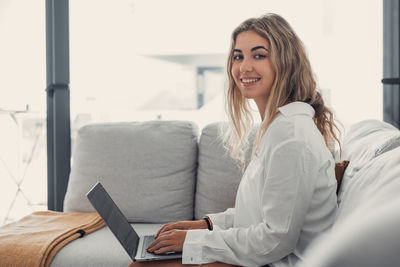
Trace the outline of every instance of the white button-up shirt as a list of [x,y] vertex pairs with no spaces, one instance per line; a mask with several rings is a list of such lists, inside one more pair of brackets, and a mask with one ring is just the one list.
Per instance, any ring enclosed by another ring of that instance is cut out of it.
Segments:
[[305,249],[318,235],[331,228],[337,208],[336,183],[334,168],[335,164],[332,155],[326,146],[323,138],[312,119],[315,113],[314,109],[308,104],[301,102],[294,102],[279,108],[277,116],[263,136],[256,154],[246,169],[237,191],[235,206],[221,213],[208,214],[214,226],[213,231],[205,230],[188,230],[183,247],[183,255],[182,264],[202,264],[217,261],[244,266],[261,266],[267,264],[274,266],[293,266],[301,260]]

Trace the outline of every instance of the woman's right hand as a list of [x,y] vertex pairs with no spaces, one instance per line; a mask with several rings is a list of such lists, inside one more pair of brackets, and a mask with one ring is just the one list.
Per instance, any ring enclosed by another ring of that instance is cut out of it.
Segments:
[[204,221],[206,220],[198,220],[194,221],[181,221],[168,223],[164,225],[160,228],[155,236],[156,239],[161,233],[169,231],[175,229],[183,230],[202,229],[207,229],[207,223]]

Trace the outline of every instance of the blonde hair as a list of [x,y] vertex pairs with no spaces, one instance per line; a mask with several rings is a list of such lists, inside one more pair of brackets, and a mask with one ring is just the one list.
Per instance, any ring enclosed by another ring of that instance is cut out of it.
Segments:
[[334,120],[332,111],[325,105],[321,93],[317,91],[316,82],[303,44],[285,19],[275,14],[267,14],[258,18],[250,18],[238,26],[232,33],[230,50],[227,62],[227,71],[229,83],[226,99],[228,117],[230,126],[224,137],[224,146],[228,149],[230,156],[238,161],[244,170],[245,152],[249,146],[247,139],[254,123],[250,110],[249,100],[243,96],[235,83],[231,72],[233,59],[233,52],[237,36],[242,32],[252,30],[268,41],[270,46],[270,58],[272,67],[275,73],[275,78],[272,85],[264,114],[253,145],[253,156],[259,145],[262,137],[276,116],[278,108],[290,102],[299,101],[310,104],[315,110],[314,122],[321,133],[329,150],[334,153],[336,141],[342,154],[339,137],[341,132]]

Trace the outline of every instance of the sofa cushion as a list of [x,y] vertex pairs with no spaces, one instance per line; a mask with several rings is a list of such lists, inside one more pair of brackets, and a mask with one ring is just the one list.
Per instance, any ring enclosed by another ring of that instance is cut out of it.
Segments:
[[307,249],[304,265],[298,266],[317,267],[328,267],[341,266],[345,267],[358,266],[397,266],[400,261],[400,233],[399,229],[400,219],[400,178],[400,146],[377,156],[370,161],[350,178],[348,183],[342,188],[342,199],[338,209],[335,223],[331,231],[324,235]]
[[342,158],[350,161],[344,173],[340,190],[338,194],[338,202],[341,203],[342,199],[342,192],[343,188],[346,188],[348,183],[352,183],[352,177],[370,161],[380,155],[395,148],[400,146],[400,131],[390,124],[377,120],[365,120],[351,126],[349,131],[345,137],[342,145],[343,149]]
[[338,225],[328,234],[323,236],[319,239],[312,243],[305,253],[304,262],[296,267],[354,267],[358,266],[367,267],[385,266],[392,267],[399,266],[400,260],[400,233],[399,229],[400,221],[400,197],[381,205],[379,205],[366,211],[357,210]]
[[385,122],[377,120],[365,120],[351,126],[343,141],[343,149],[342,158],[345,160],[350,160],[349,166],[347,167],[346,176],[351,176],[363,167],[367,162],[383,153],[384,153],[396,147],[400,146],[400,131],[393,126]]
[[346,219],[350,214],[359,209],[365,209],[366,214],[372,211],[377,207],[385,205],[391,202],[395,199],[399,197],[400,187],[400,147],[397,147],[375,158],[369,162],[359,171],[352,176],[347,183],[342,185],[341,195],[341,199],[336,218],[336,223]]
[[[198,168],[195,201],[195,218],[200,219],[206,214],[220,212],[234,206],[237,189],[242,176],[242,172],[233,159],[228,154],[222,143],[220,132],[222,128],[227,126],[225,124],[218,122],[207,125],[202,132],[199,143],[199,151]],[[252,150],[252,146],[255,136],[257,128],[255,127],[251,133],[249,139],[250,148],[248,149],[246,157],[246,167],[249,161]]]
[[130,222],[151,222],[158,223],[177,220],[193,219],[193,210],[195,179],[197,163],[197,126],[191,122],[183,121],[151,121],[149,122],[112,123],[95,124],[82,127],[78,132],[73,149],[72,168],[64,204],[64,211],[90,212],[94,210],[86,198],[85,195],[96,182],[100,181],[126,216]]
[[[117,239],[112,233],[108,227],[105,227],[97,231],[83,237],[75,240],[68,244],[57,253],[50,266],[53,267],[65,267],[69,266],[80,267],[92,266],[101,267],[115,266],[116,267],[126,267],[132,260]],[[153,234],[155,234],[162,224],[133,224],[133,227],[139,236]]]

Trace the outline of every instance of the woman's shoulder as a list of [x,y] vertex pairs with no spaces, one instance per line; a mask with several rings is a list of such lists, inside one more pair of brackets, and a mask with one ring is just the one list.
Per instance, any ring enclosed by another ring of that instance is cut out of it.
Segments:
[[286,140],[295,138],[299,131],[299,127],[303,128],[303,122],[299,121],[305,118],[296,118],[296,116],[286,117],[279,114],[272,122],[269,126],[264,136],[269,142],[278,143],[282,142]]
[[272,150],[286,145],[290,145],[290,143],[296,143],[300,144],[300,147],[304,146],[308,149],[315,150],[315,143],[320,143],[324,146],[324,141],[322,136],[319,131],[312,119],[312,118],[304,116],[294,116],[288,117],[282,116],[278,116],[271,124],[264,135],[261,144],[265,149]]
[[291,122],[280,116],[278,116],[269,126],[262,138],[259,147],[259,154],[264,154],[269,151],[271,151],[285,143],[295,138],[295,125]]

